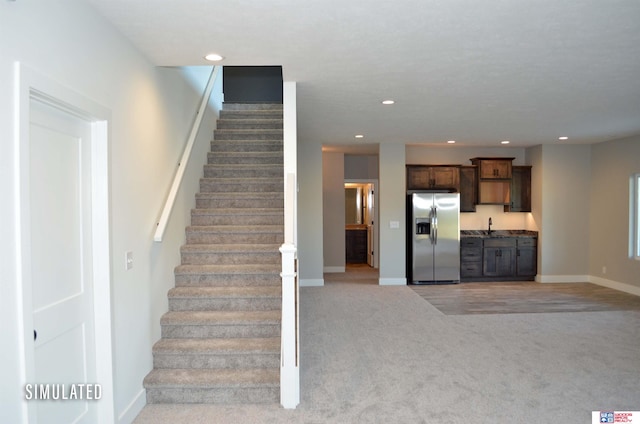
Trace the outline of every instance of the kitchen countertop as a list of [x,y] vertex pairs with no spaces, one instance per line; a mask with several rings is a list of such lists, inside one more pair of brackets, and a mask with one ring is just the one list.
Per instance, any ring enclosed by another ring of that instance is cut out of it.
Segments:
[[490,236],[487,230],[460,230],[460,237],[496,238],[517,237],[521,237],[538,238],[538,231],[522,230],[492,230]]

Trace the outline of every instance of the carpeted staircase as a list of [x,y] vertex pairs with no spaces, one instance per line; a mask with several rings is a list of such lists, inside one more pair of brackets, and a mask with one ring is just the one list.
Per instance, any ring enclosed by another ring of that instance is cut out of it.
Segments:
[[281,294],[281,257],[278,249],[283,242],[283,129],[281,104],[224,104],[201,180],[191,224],[186,230],[186,243],[181,249],[181,264],[175,270],[176,287],[169,291],[169,311],[161,318],[162,336],[153,348],[154,368],[144,379],[148,403],[274,403],[279,401]]

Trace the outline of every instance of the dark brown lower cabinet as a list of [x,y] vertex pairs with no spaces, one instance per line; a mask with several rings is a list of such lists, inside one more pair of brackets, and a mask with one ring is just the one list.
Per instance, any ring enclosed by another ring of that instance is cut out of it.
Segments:
[[532,237],[461,237],[461,254],[460,275],[462,281],[488,281],[533,280],[537,272],[537,239]]
[[505,277],[515,275],[516,239],[512,238],[501,238],[499,239],[485,239],[483,246],[483,276],[488,277]]
[[537,246],[536,239],[530,238],[520,238],[517,240],[516,261],[516,274],[519,276],[535,276],[537,272]]
[[468,278],[476,278],[482,276],[482,238],[467,238],[463,237],[461,240],[461,266],[460,273],[461,279]]
[[347,229],[345,233],[346,263],[367,263],[367,229]]

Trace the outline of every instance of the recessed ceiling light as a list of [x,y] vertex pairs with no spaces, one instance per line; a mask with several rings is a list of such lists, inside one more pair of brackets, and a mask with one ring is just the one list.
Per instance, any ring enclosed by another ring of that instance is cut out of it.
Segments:
[[395,103],[395,101],[393,100],[387,99],[389,100],[384,100],[383,99],[382,104],[388,105],[391,105]]
[[566,136],[562,136],[557,139],[559,140],[566,140],[569,138]]
[[447,143],[450,144],[454,144],[457,142],[454,140],[448,140]]
[[356,135],[355,134],[355,138],[360,138],[358,139],[363,138],[364,138],[364,135],[360,134]]
[[505,141],[501,141],[501,144],[508,144],[511,142],[507,140],[503,140]]
[[207,54],[205,57],[206,60],[211,61],[220,61],[224,59],[224,57],[218,54],[212,53],[211,54]]

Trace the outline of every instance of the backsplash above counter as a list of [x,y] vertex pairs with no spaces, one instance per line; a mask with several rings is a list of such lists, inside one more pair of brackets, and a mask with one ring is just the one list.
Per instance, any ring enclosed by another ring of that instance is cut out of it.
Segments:
[[538,231],[538,227],[534,221],[531,213],[505,213],[502,206],[498,205],[477,205],[476,209],[476,213],[464,213],[460,214],[460,230],[476,230],[487,229],[488,220],[491,216],[493,222],[492,229],[497,230],[525,229],[534,231]]

